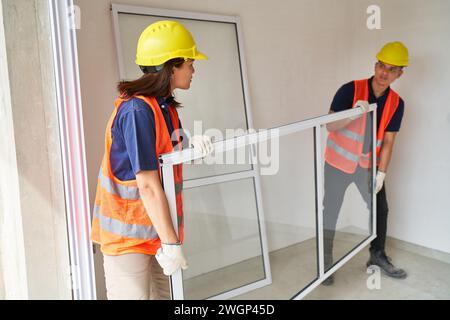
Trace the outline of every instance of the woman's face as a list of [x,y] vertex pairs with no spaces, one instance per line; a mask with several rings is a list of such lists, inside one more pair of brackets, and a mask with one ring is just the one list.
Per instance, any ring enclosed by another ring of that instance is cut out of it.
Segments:
[[194,60],[190,60],[185,61],[179,68],[175,67],[174,66],[173,71],[171,79],[171,85],[172,91],[175,89],[182,89],[186,90],[190,88],[190,86],[192,79],[193,74],[195,71],[193,64]]

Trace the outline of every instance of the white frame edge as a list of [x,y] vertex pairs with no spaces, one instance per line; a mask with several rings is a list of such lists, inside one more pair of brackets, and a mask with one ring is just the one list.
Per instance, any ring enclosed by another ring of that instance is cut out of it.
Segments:
[[49,4],[55,72],[58,111],[61,139],[62,157],[64,180],[64,188],[66,200],[66,211],[68,228],[73,297],[76,300],[96,300],[95,274],[92,247],[89,235],[91,228],[85,147],[82,108],[81,101],[77,47],[75,30],[71,28],[69,17],[69,9],[73,7],[73,0],[48,0]]
[[[372,180],[372,234],[376,236],[377,232],[376,222],[377,203],[376,198],[377,200],[375,189],[375,185],[377,170],[375,169],[371,172],[373,173]],[[376,149],[378,141],[377,140],[377,113],[375,110],[373,113],[373,119],[372,123],[373,125],[372,129],[373,133],[372,158],[372,168],[377,168],[377,154]]]
[[[174,177],[173,166],[166,166],[161,168],[161,174],[163,182],[164,189],[168,203],[171,216],[171,220],[175,231],[178,238],[179,236],[178,220],[177,213],[176,194],[174,181]],[[171,296],[173,300],[184,300],[184,293],[182,273],[181,268],[173,274],[169,277],[170,283],[170,288]]]
[[[248,145],[266,141],[275,135],[282,136],[311,128],[331,122],[341,120],[350,117],[359,115],[363,113],[360,108],[354,108],[349,110],[339,112],[301,121],[260,132],[256,132],[220,141],[213,143],[215,152],[218,153],[229,151],[237,148],[241,148]],[[181,151],[177,151],[161,155],[160,159],[164,165],[171,164],[178,164],[202,158],[200,152],[196,153],[192,147]],[[368,113],[376,109],[376,104],[370,104]],[[275,130],[277,134],[271,133]]]
[[318,254],[318,267],[319,278],[323,277],[325,272],[324,259],[323,227],[323,191],[322,184],[323,181],[322,176],[322,165],[323,161],[322,157],[321,138],[321,125],[314,126],[315,152],[315,161],[316,177],[315,181],[316,185],[316,196],[317,232],[317,244],[318,246],[316,251]]

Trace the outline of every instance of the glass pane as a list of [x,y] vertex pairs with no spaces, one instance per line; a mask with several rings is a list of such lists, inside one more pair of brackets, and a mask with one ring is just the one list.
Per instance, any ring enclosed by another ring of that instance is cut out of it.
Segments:
[[279,138],[278,148],[274,139],[268,146],[263,142],[258,145],[258,153],[261,170],[261,177],[265,222],[269,251],[269,255],[272,278],[272,284],[267,286],[239,296],[235,299],[290,299],[296,295],[318,277],[317,265],[315,184],[314,163],[314,141],[312,129]]
[[199,163],[187,163],[183,165],[183,177],[185,180],[189,180],[201,177],[208,177],[222,175],[224,174],[240,172],[252,170],[250,146],[247,146],[220,153],[216,152],[199,161]]
[[330,268],[362,242],[370,236],[372,228],[371,224],[372,218],[372,178],[371,165],[372,161],[371,154],[373,137],[372,132],[372,112],[350,122],[346,119],[328,124],[322,128],[322,143],[325,162],[323,166],[324,190],[323,208],[324,248],[325,270]]
[[[176,99],[183,105],[178,110],[183,128],[192,135],[205,134],[213,137],[216,142],[242,134],[248,129],[243,86],[237,38],[236,24],[220,22],[173,18],[169,19],[181,22],[192,34],[200,51],[206,54],[209,59],[195,62],[195,72],[190,90],[176,90]],[[159,20],[166,20],[168,17],[164,17],[119,13],[119,22],[125,79],[137,79],[143,74],[135,64],[136,44],[141,33],[148,25]],[[235,167],[215,164],[207,166],[188,166],[184,172],[185,180],[251,169],[249,164]]]
[[248,178],[240,180],[187,189],[183,191],[185,226],[185,239],[184,250],[190,267],[183,272],[185,299],[204,299],[265,278],[260,233],[257,216],[254,179]]

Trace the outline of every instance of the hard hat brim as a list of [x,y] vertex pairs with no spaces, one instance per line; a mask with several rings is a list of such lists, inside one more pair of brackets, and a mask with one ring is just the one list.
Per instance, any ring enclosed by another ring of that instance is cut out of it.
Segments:
[[398,60],[389,59],[384,56],[381,54],[377,54],[376,58],[380,61],[394,66],[403,67],[407,67],[409,63],[409,61],[403,60],[400,61]]
[[197,53],[193,59],[196,60],[208,60],[208,57],[204,54],[198,51],[197,52]]
[[161,65],[168,61],[169,60],[176,58],[181,58],[197,60],[207,60],[208,58],[206,55],[198,51],[197,51],[193,53],[183,54],[167,55],[164,57],[151,59],[137,56],[135,62],[137,65],[144,66],[156,66]]

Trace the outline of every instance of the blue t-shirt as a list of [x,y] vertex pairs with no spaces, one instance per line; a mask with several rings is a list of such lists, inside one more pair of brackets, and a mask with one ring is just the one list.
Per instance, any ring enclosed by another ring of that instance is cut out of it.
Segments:
[[[145,170],[158,170],[158,160],[156,154],[156,141],[155,118],[152,109],[142,100],[138,98],[133,98],[122,103],[116,116],[111,129],[112,137],[112,143],[110,156],[110,160],[113,174],[119,179],[123,181],[134,180],[138,172]],[[173,98],[165,100],[161,98],[156,98],[159,104],[163,113],[170,137],[174,129],[168,108]],[[179,127],[181,130],[181,122],[179,122]]]
[[[352,81],[343,85],[336,93],[333,99],[330,109],[335,112],[351,109],[353,105],[354,94],[355,88],[354,81]],[[369,96],[369,104],[376,103],[377,105],[377,128],[379,128],[384,107],[387,98],[390,91],[389,86],[386,90],[383,95],[378,98],[375,97],[371,83],[373,76],[368,80]],[[386,128],[385,132],[399,132],[404,112],[404,102],[400,97],[398,107]],[[371,148],[370,141],[372,140],[370,136],[371,134],[371,130],[365,130],[365,136],[363,150],[364,153],[369,152]]]
[[[353,108],[354,90],[355,90],[354,81],[348,83],[343,85],[336,93],[332,102],[331,107],[331,111],[337,112]],[[377,110],[377,127],[379,127],[384,106],[390,90],[390,88],[387,89],[381,97],[377,98],[375,96],[371,84],[373,77],[368,80],[369,82],[368,89],[369,87],[369,104],[376,103],[378,107]],[[403,117],[404,109],[404,102],[400,97],[399,105],[397,109],[389,123],[385,131],[393,132],[397,132],[400,130],[401,122]]]

